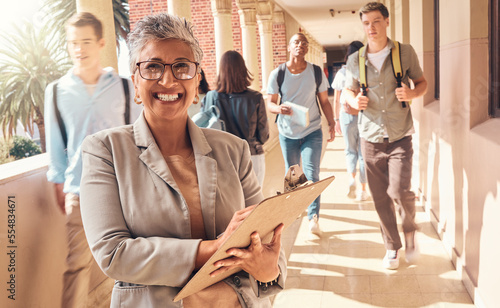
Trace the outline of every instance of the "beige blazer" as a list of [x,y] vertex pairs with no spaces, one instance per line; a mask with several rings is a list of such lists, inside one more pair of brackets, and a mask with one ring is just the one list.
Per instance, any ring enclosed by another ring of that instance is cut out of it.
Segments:
[[[81,209],[84,228],[92,252],[97,262],[106,275],[117,280],[113,290],[111,307],[182,307],[182,301],[174,303],[172,299],[191,277],[194,268],[199,239],[191,239],[188,207],[176,184],[142,114],[134,124],[106,130],[87,137],[82,145],[83,169],[81,188]],[[199,129],[189,118],[187,126],[194,150],[205,229],[208,239],[214,239],[225,230],[234,212],[261,201],[263,196],[251,164],[250,153],[247,142],[227,133],[210,129]],[[279,264],[282,273],[279,285],[264,289],[258,289],[255,280],[243,271],[224,280],[234,288],[243,307],[270,307],[268,296],[277,293],[283,288],[286,277],[286,260],[282,249]]]

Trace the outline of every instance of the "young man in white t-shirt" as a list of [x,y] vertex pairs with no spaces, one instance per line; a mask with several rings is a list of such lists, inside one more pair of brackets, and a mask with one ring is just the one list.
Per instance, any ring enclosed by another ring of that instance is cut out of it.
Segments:
[[[397,269],[399,265],[399,250],[402,246],[398,230],[394,203],[396,204],[401,215],[406,245],[405,255],[407,262],[415,262],[419,255],[415,235],[418,227],[415,221],[415,195],[411,190],[411,177],[413,149],[412,142],[413,124],[409,101],[424,95],[427,89],[427,83],[419,64],[417,55],[410,44],[400,44],[400,53],[403,76],[401,81],[402,86],[398,87],[389,55],[395,43],[387,37],[387,29],[389,25],[389,12],[383,4],[378,2],[371,2],[360,8],[360,17],[368,40],[367,47],[354,54],[348,59],[345,88],[346,101],[354,108],[361,110],[358,123],[360,132],[362,153],[365,163],[368,182],[373,200],[380,219],[381,228],[386,250],[386,254],[383,260],[383,266],[388,269]],[[359,53],[366,61],[367,94],[360,90]],[[413,89],[409,87],[410,79],[414,85]]]

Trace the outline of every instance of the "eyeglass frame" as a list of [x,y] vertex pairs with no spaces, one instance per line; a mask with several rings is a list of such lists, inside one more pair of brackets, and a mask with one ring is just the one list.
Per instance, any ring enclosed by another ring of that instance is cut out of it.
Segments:
[[[153,60],[148,60],[144,61],[141,61],[136,63],[137,69],[139,72],[139,74],[143,79],[148,80],[154,81],[155,80],[159,80],[164,76],[165,72],[165,68],[167,65],[170,66],[172,74],[177,80],[190,80],[196,77],[196,74],[199,73],[200,64],[197,62],[192,61],[188,60],[183,60],[175,61],[172,63],[164,63],[159,61]],[[187,62],[192,63],[196,65],[196,71],[192,78],[186,79],[179,79],[175,74],[172,67],[176,64],[183,62]],[[140,68],[140,64],[144,63],[148,63],[147,62],[157,63],[163,65],[163,70],[159,78],[151,79],[143,77]]]

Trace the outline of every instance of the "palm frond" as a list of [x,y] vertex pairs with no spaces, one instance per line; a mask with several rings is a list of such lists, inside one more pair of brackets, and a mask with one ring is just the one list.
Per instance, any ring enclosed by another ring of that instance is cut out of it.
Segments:
[[[61,77],[69,68],[71,64],[66,52],[55,41],[57,37],[49,24],[37,30],[30,22],[25,22],[22,26],[14,27],[14,33],[0,35],[1,44],[0,51],[0,126],[5,135],[10,136],[14,133],[17,122],[21,122],[26,130],[32,133],[34,122],[43,125],[44,90],[50,82]],[[40,129],[41,138],[45,133]]]

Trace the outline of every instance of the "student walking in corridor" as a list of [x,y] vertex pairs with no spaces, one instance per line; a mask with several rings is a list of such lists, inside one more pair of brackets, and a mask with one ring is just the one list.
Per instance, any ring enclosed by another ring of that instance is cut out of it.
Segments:
[[[319,174],[323,135],[321,127],[321,116],[320,103],[329,125],[329,143],[335,139],[335,124],[332,107],[327,97],[328,81],[321,68],[306,61],[305,56],[308,51],[309,42],[303,33],[296,33],[290,40],[288,47],[290,55],[289,61],[282,64],[270,73],[267,90],[268,95],[268,108],[270,112],[278,115],[277,122],[278,126],[280,143],[287,171],[291,165],[299,164],[302,158],[302,167],[308,180],[315,182],[319,180]],[[308,208],[308,218],[310,222],[309,228],[312,233],[319,235],[321,233],[318,222],[320,205],[320,196]],[[290,102],[308,109],[309,125],[299,124],[296,120],[298,116],[286,102]],[[278,94],[282,102],[278,105]]]
[[[408,263],[415,262],[419,254],[415,236],[418,227],[415,221],[415,195],[411,190],[412,164],[413,149],[412,145],[413,123],[409,101],[425,94],[427,89],[427,83],[419,64],[417,56],[412,46],[408,44],[400,44],[387,38],[387,29],[389,25],[389,12],[382,3],[371,2],[360,8],[360,16],[367,39],[367,45],[351,56],[348,61],[345,88],[347,102],[353,107],[360,110],[358,125],[360,133],[362,154],[365,160],[368,182],[375,206],[380,219],[381,229],[386,249],[386,254],[383,260],[383,267],[396,270],[399,266],[399,250],[402,246],[398,230],[394,203],[401,215],[406,247],[405,256]],[[399,59],[401,64],[403,74],[398,81],[393,70],[394,59]],[[410,79],[415,84],[413,89],[409,87]],[[396,58],[390,58],[394,52]]]

